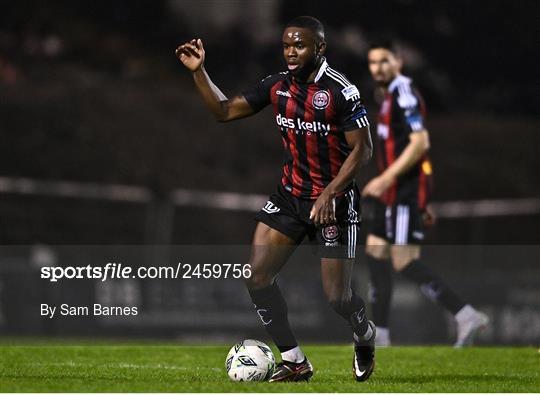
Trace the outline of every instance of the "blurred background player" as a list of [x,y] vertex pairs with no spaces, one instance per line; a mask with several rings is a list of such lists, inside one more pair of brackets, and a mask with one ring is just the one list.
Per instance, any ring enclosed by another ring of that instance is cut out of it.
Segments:
[[369,377],[374,367],[374,347],[375,327],[366,317],[364,301],[351,290],[352,263],[354,259],[357,232],[360,222],[359,192],[354,180],[363,162],[371,156],[372,146],[366,112],[357,89],[340,73],[331,69],[323,55],[326,48],[323,25],[316,19],[311,17],[297,17],[288,24],[282,36],[283,55],[287,64],[287,71],[269,76],[238,96],[228,99],[211,80],[204,67],[205,52],[201,40],[193,40],[178,47],[177,52],[180,61],[192,72],[198,90],[208,108],[219,121],[229,121],[253,115],[272,103],[278,130],[285,148],[283,175],[277,190],[256,216],[257,224],[253,239],[250,261],[252,276],[245,281],[257,313],[267,331],[281,352],[282,359],[270,381],[294,381],[307,380],[313,375],[313,368],[300,348],[289,324],[286,303],[275,280],[296,246],[307,236],[321,246],[321,275],[324,292],[331,305],[351,326],[355,343],[352,370],[357,381],[364,381]]
[[424,125],[425,107],[422,97],[412,83],[411,79],[401,74],[402,61],[391,42],[382,41],[371,45],[368,54],[368,63],[371,76],[377,85],[376,98],[380,104],[377,129],[377,162],[380,174],[369,182],[361,192],[374,210],[366,242],[366,250],[371,279],[370,301],[377,332],[376,345],[387,346],[391,344],[389,329],[389,313],[393,288],[392,277],[392,268],[419,286],[423,294],[453,314],[457,323],[457,339],[454,346],[461,347],[472,343],[476,331],[488,324],[488,317],[463,301],[449,286],[420,260],[420,245],[424,237],[424,221],[433,222],[433,217],[427,205],[430,193],[432,168],[427,153],[430,145],[428,132]]

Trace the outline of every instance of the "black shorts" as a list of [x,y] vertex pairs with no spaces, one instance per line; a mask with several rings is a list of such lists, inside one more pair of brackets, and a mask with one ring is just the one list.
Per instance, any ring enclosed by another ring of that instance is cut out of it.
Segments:
[[368,233],[382,238],[395,245],[420,244],[424,238],[424,229],[422,217],[422,213],[416,205],[402,204],[387,206],[378,200],[373,199],[369,199],[365,205],[368,212],[366,216],[367,227]]
[[295,197],[280,184],[275,193],[270,196],[266,204],[255,216],[255,220],[261,222],[293,239],[299,245],[307,234],[311,243],[318,246],[317,250],[321,257],[332,258],[354,258],[361,219],[359,197],[359,192],[356,185],[343,195],[336,198],[336,224],[321,226],[315,226],[309,215],[315,200],[308,200]]

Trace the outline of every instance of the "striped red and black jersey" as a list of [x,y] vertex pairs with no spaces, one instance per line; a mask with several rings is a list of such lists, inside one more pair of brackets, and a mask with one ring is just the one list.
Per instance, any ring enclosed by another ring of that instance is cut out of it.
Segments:
[[[314,81],[307,83],[298,82],[288,71],[268,76],[250,89],[242,93],[253,109],[257,112],[272,103],[278,129],[281,135],[284,151],[282,183],[285,189],[295,196],[304,199],[316,199],[330,182],[335,178],[351,150],[345,138],[345,133],[368,126],[367,112],[363,104],[357,87],[350,83],[345,76],[329,67],[324,59]],[[343,192],[353,187],[353,182]]]
[[[377,154],[378,171],[382,172],[392,164],[401,154],[409,143],[409,137],[411,133],[423,131],[426,112],[424,101],[418,91],[413,85],[411,79],[399,74],[390,84],[380,108],[378,116],[377,135],[378,135]],[[396,182],[384,193],[382,200],[386,205],[403,204],[417,205],[420,209],[424,209],[430,197],[432,188],[432,166],[429,158],[426,153],[412,168],[397,178]]]

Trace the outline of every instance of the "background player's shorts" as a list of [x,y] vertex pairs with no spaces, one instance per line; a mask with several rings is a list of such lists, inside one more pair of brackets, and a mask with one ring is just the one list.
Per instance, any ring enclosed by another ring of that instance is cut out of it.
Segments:
[[366,216],[368,229],[368,233],[387,240],[389,243],[397,245],[416,244],[420,244],[424,238],[424,230],[422,214],[416,205],[402,204],[387,206],[378,200],[374,199],[370,199],[366,206],[370,207]]
[[320,227],[315,226],[309,218],[309,215],[315,200],[300,199],[294,196],[280,184],[276,192],[270,196],[266,204],[256,216],[255,220],[261,222],[293,239],[298,245],[307,234],[311,242],[318,246],[317,251],[321,257],[332,258],[354,258],[361,219],[358,188],[355,186],[343,195],[336,198],[336,217],[337,223]]

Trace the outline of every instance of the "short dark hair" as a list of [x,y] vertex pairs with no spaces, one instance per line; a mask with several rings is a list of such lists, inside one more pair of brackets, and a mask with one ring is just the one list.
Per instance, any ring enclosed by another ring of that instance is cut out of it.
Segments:
[[374,40],[370,42],[369,50],[382,48],[387,50],[395,54],[398,54],[398,52],[395,44],[391,38],[386,37],[382,37]]
[[292,27],[297,27],[309,29],[315,36],[319,42],[323,42],[325,39],[325,33],[323,24],[317,19],[311,16],[298,16],[293,19],[286,24],[285,28]]

